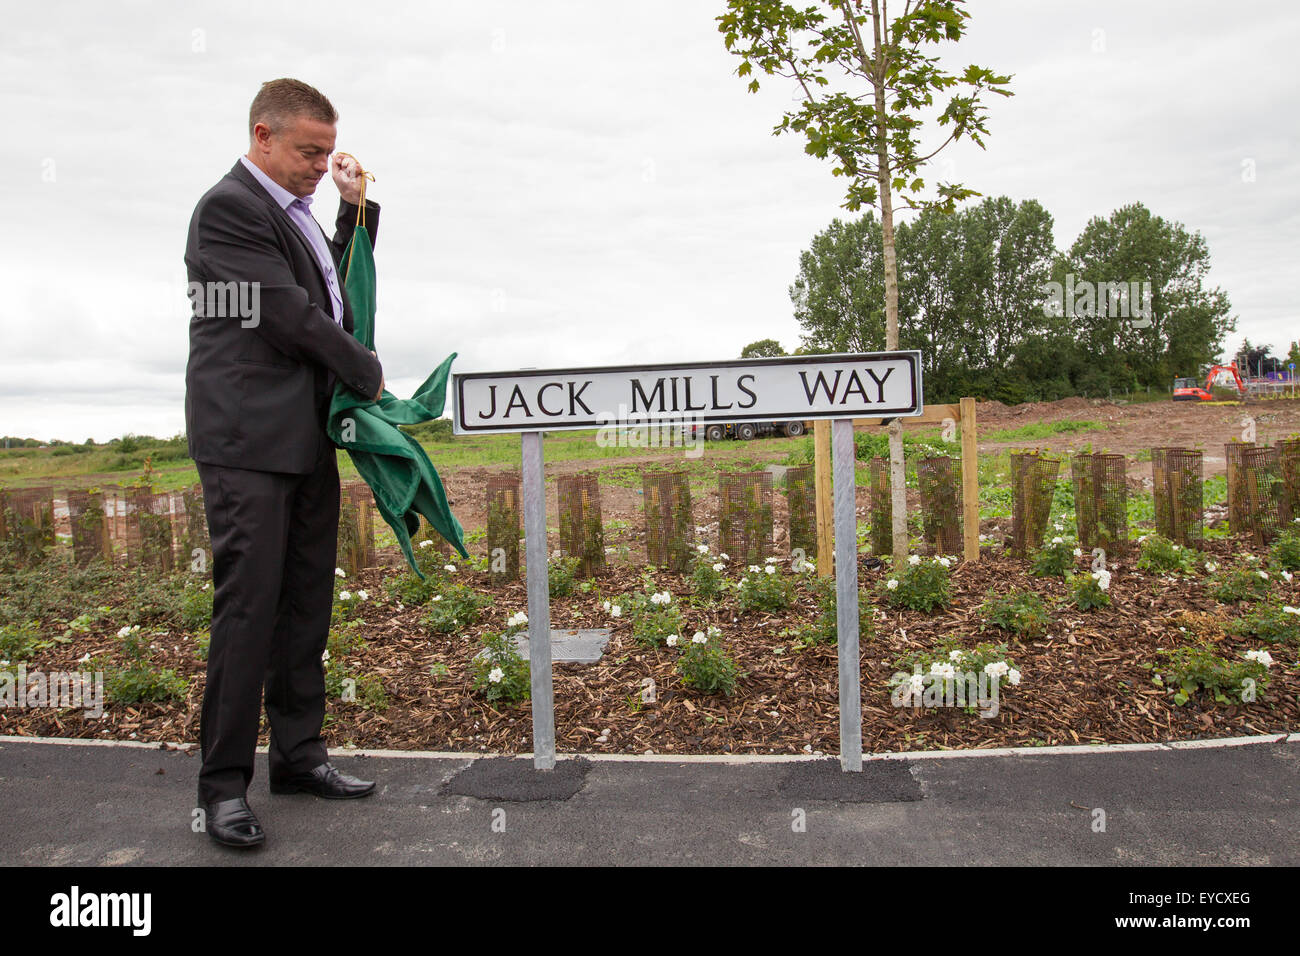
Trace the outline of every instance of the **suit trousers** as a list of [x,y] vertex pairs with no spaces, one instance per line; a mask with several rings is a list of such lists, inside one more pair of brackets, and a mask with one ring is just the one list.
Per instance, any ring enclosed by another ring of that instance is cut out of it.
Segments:
[[327,441],[314,471],[306,475],[240,469],[198,462],[212,549],[214,604],[200,728],[202,763],[197,790],[201,804],[245,796],[253,776],[263,694],[270,728],[268,764],[272,780],[314,768],[329,759],[322,734],[326,692],[323,653],[326,649],[333,602],[340,492],[335,448]]

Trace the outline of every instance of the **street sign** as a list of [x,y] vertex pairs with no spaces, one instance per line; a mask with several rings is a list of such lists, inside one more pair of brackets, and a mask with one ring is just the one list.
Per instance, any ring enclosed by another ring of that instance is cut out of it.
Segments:
[[918,351],[817,355],[731,361],[453,374],[453,433],[481,434],[584,429],[617,425],[830,419],[919,416],[923,411],[921,358]]

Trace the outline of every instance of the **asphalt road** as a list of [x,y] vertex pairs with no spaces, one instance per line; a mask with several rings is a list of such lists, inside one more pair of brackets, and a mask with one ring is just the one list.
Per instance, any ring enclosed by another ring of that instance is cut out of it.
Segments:
[[134,747],[0,741],[0,862],[20,865],[575,864],[1194,865],[1296,865],[1300,856],[1300,735],[1285,741],[1205,748],[871,760],[860,774],[842,774],[836,760],[759,763],[563,759],[550,773],[537,773],[528,759],[334,755],[338,767],[378,782],[375,795],[359,801],[325,801],[307,795],[271,796],[267,790],[265,757],[261,753],[248,800],[269,834],[256,851],[227,850],[192,829],[198,758],[194,753]]

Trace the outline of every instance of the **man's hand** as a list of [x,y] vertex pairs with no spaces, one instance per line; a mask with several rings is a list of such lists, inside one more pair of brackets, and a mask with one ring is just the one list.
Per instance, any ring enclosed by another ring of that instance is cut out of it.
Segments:
[[362,168],[353,156],[336,153],[331,160],[331,171],[334,182],[343,200],[355,205],[359,204],[361,195]]
[[[381,369],[381,381],[378,392],[371,401],[378,402],[381,400],[384,390],[384,386],[385,384],[383,375]],[[371,354],[377,358],[377,355],[372,349]]]

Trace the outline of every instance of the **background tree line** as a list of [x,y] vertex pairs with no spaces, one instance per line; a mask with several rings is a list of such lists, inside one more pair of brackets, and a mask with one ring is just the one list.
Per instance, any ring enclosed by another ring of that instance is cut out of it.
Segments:
[[[1003,195],[947,214],[930,208],[896,228],[899,292],[899,348],[922,350],[927,402],[946,402],[968,395],[1014,403],[1081,395],[1096,396],[1146,386],[1168,389],[1177,375],[1195,375],[1218,359],[1226,336],[1236,328],[1225,293],[1203,286],[1210,253],[1202,236],[1152,214],[1139,202],[1091,220],[1066,252],[1054,247],[1051,215],[1034,199],[1017,203]],[[802,332],[799,353],[877,351],[885,349],[885,297],[881,223],[872,211],[854,221],[833,220],[800,256],[799,273],[789,291]],[[769,338],[747,345],[741,357],[781,354],[780,345]],[[1149,297],[1138,294],[1148,282]]]

